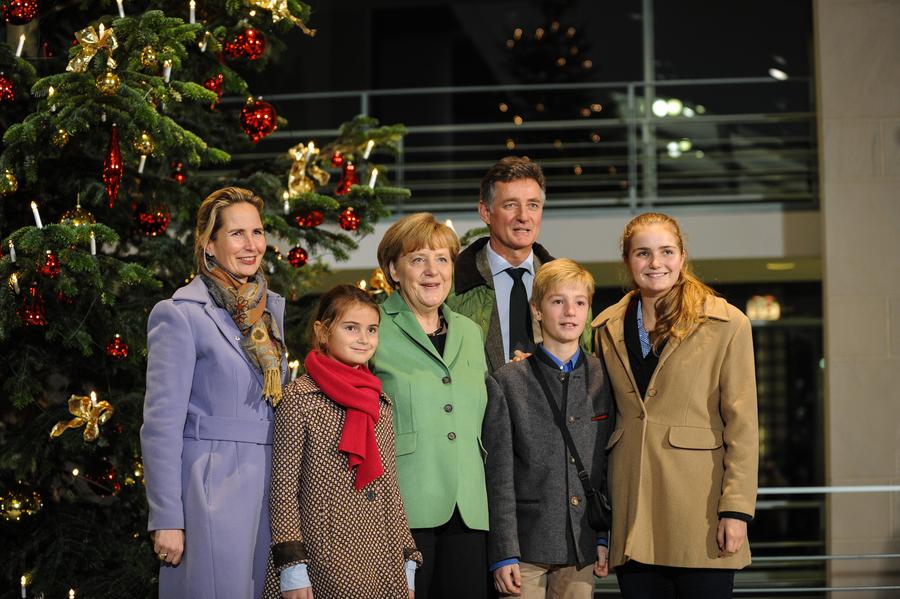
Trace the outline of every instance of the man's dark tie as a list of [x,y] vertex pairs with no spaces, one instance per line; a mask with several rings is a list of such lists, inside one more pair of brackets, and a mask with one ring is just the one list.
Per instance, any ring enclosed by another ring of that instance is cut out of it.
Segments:
[[509,345],[510,359],[514,356],[516,349],[529,353],[532,349],[532,340],[531,321],[526,288],[523,281],[523,276],[527,268],[509,268],[505,271],[513,278],[513,285],[510,293],[509,304]]

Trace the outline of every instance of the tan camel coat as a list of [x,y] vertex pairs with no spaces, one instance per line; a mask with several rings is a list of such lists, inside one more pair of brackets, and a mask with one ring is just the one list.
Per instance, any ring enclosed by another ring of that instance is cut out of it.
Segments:
[[719,559],[716,537],[719,512],[754,514],[757,489],[758,446],[757,402],[751,329],[748,317],[722,299],[710,295],[705,304],[706,319],[681,343],[671,338],[664,347],[643,399],[631,371],[624,336],[624,317],[633,292],[601,313],[593,322],[597,351],[603,354],[617,404],[616,428],[608,442],[613,519],[610,542],[610,563],[613,568],[629,560],[658,565],[703,568],[743,568],[751,562],[748,543],[734,556]]

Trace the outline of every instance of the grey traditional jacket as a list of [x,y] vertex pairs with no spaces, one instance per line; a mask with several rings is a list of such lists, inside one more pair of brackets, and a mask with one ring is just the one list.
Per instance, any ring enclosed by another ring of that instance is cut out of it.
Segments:
[[[488,540],[488,559],[490,564],[515,556],[524,562],[551,564],[577,564],[582,567],[595,561],[598,533],[605,536],[608,531],[594,531],[587,522],[585,495],[574,464],[545,397],[527,361],[508,363],[487,377],[488,403],[483,426],[482,439],[487,452],[486,473],[490,521]],[[542,351],[537,350],[541,371],[564,416],[581,458],[595,487],[606,489],[605,446],[613,428],[614,411],[608,378],[599,359],[583,352],[571,374],[563,374]]]

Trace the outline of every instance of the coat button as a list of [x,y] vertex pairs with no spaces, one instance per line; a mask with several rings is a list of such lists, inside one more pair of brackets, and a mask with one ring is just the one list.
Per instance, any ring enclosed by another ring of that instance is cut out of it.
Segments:
[[569,457],[569,461],[571,464],[575,464],[575,458],[571,456]]
[[657,393],[657,390],[654,388],[652,388],[647,391],[647,395],[650,397],[655,397]]
[[559,375],[559,380],[564,382],[566,380],[567,376],[567,374],[563,374],[565,373]]
[[576,421],[576,417],[574,416],[569,416],[568,418],[568,422],[570,423],[574,423]]
[[453,411],[453,407],[452,405],[448,403],[443,406],[443,408],[445,412],[449,413]]
[[447,434],[447,438],[452,441],[455,440],[456,436],[455,432],[452,432],[452,431]]
[[580,498],[577,496],[575,496],[574,495],[570,498],[570,502],[572,506],[578,506],[580,503]]
[[442,379],[443,384],[450,384],[451,382],[451,377],[449,376],[444,376]]
[[237,336],[236,337],[235,335],[234,340],[239,342],[241,341],[241,337]]
[[374,490],[369,490],[366,494],[366,499],[371,502],[376,500],[376,494]]

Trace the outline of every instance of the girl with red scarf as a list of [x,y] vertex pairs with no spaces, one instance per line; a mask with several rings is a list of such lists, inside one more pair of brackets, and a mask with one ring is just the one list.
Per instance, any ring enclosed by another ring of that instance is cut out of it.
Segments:
[[422,559],[410,532],[396,478],[394,438],[390,400],[381,390],[381,382],[366,367],[377,347],[380,315],[377,305],[365,292],[351,285],[339,285],[322,296],[314,324],[314,348],[304,361],[307,373],[284,388],[282,401],[276,410],[270,504],[272,547],[264,594],[265,599],[364,599],[412,599],[414,574]]

